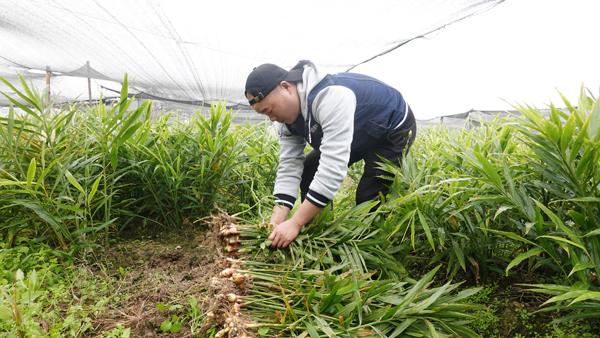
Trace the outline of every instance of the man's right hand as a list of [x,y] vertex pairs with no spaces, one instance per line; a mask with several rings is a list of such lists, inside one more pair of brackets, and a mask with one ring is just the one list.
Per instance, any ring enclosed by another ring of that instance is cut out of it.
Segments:
[[288,207],[280,205],[275,205],[273,209],[273,210],[270,222],[273,226],[275,226],[285,221],[286,220],[290,210]]

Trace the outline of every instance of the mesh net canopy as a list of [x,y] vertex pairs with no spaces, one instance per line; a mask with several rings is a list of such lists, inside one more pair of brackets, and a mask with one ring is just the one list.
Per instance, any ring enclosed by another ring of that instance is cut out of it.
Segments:
[[[242,92],[247,74],[257,65],[268,62],[290,69],[299,59],[312,59],[324,72],[338,72],[358,68],[364,62],[447,25],[492,8],[504,0],[375,0],[368,3],[352,0],[286,2],[271,0],[254,2],[221,0],[197,4],[184,0],[152,1],[120,0],[102,1],[86,0],[36,1],[0,0],[0,75],[14,83],[18,72],[37,87],[45,86],[50,74],[51,92],[56,100],[93,99],[115,96],[125,73],[129,78],[130,92],[144,94],[151,98],[201,105],[222,101],[233,107],[242,107],[247,103]],[[0,90],[10,94],[9,88],[0,85]],[[0,98],[0,105],[9,104],[5,98]],[[93,82],[88,94],[88,78]]]

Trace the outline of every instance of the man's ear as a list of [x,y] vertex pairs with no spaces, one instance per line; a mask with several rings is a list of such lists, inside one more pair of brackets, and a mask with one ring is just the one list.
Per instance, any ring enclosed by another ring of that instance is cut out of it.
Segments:
[[280,84],[281,87],[289,93],[291,94],[294,93],[295,87],[296,86],[292,83],[287,81],[281,81]]

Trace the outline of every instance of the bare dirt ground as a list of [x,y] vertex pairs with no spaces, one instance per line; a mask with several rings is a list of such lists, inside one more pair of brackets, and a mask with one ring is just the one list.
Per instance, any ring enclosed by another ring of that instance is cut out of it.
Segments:
[[[97,260],[102,263],[104,272],[116,278],[113,301],[103,313],[99,313],[93,321],[95,338],[119,325],[130,328],[132,337],[204,337],[209,329],[215,330],[231,327],[223,333],[223,337],[237,337],[247,333],[242,325],[249,321],[243,318],[238,311],[232,311],[232,302],[226,298],[230,294],[243,295],[244,289],[227,278],[220,278],[219,273],[226,268],[231,267],[232,261],[223,251],[222,226],[231,219],[212,217],[206,226],[188,224],[187,228],[182,230],[171,238],[136,239],[115,244],[105,250]],[[197,300],[200,318],[194,318],[199,326],[193,335],[187,322],[183,324],[179,333],[165,333],[160,328],[162,322],[169,319],[175,314],[189,322],[190,302],[191,297]]]

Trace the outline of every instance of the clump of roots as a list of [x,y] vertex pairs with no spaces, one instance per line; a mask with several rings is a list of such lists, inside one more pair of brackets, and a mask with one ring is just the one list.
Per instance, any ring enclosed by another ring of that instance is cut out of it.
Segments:
[[211,216],[209,223],[213,225],[213,227],[218,227],[219,231],[219,238],[223,244],[223,249],[227,255],[234,257],[238,255],[238,251],[240,246],[240,232],[237,225],[235,218],[225,213],[220,213],[215,215]]
[[215,229],[219,228],[219,237],[226,253],[229,257],[224,257],[225,267],[217,276],[212,277],[209,291],[213,296],[213,300],[206,315],[207,320],[205,323],[206,328],[214,326],[220,328],[215,337],[219,338],[230,337],[254,337],[254,335],[249,329],[252,322],[241,313],[243,306],[243,296],[251,285],[251,280],[249,275],[241,271],[243,263],[239,260],[233,257],[237,257],[240,244],[238,228],[234,218],[224,213],[221,213],[217,215],[213,215],[209,221]]

